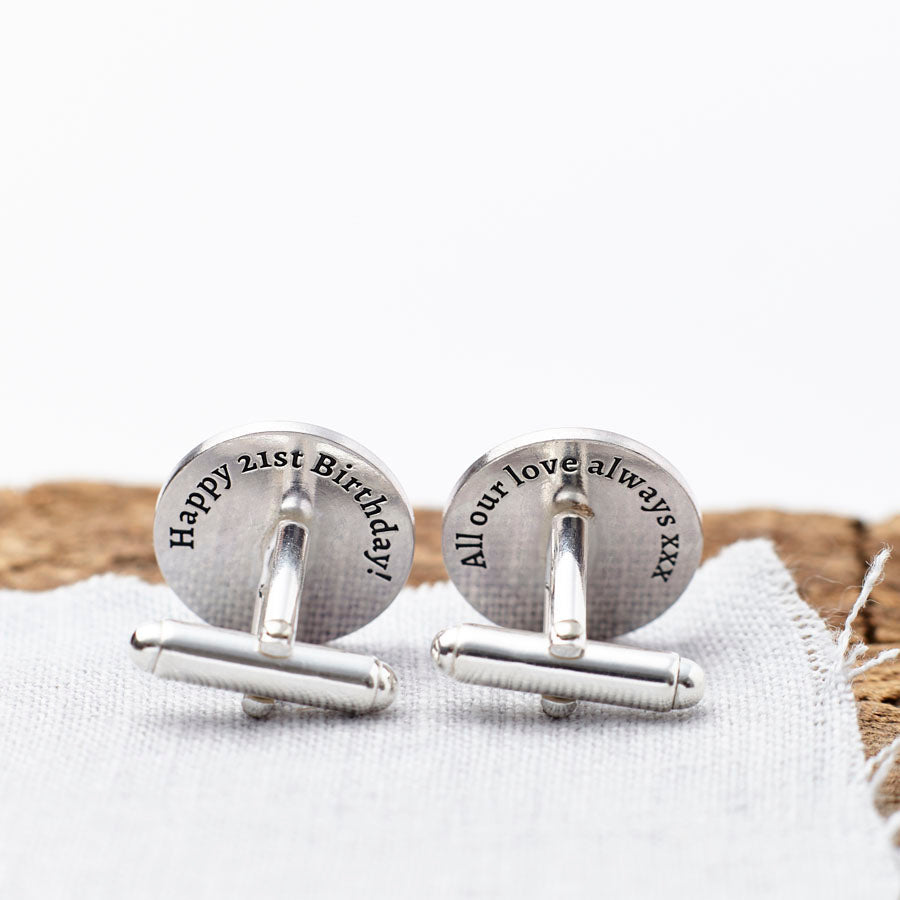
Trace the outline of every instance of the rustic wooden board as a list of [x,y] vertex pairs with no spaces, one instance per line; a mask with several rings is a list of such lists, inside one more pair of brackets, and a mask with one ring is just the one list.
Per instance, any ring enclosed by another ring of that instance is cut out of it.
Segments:
[[[96,573],[112,572],[136,575],[150,582],[161,582],[152,547],[152,524],[157,488],[73,482],[40,485],[26,491],[0,490],[0,587],[39,591],[75,582]],[[771,510],[749,510],[730,513],[709,513],[704,516],[705,559],[739,538],[766,537],[774,540],[780,556],[790,569],[804,598],[835,628],[842,624],[859,588],[868,561],[883,544],[900,545],[900,515],[876,526],[833,515],[788,513]],[[856,682],[860,725],[867,752],[872,755],[900,732],[900,664],[899,660],[867,673]],[[889,646],[900,646],[900,560],[889,566],[886,577],[856,625],[857,635],[871,644],[872,653]],[[410,583],[414,585],[446,579],[440,551],[441,513],[435,509],[416,510],[417,544]],[[880,806],[886,814],[900,807],[900,765],[888,780]]]

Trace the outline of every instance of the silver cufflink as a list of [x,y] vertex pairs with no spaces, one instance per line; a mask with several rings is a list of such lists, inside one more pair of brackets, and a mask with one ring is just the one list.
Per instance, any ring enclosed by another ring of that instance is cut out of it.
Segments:
[[702,548],[701,516],[680,474],[657,453],[635,441],[613,433],[586,429],[561,429],[533,434],[502,444],[475,462],[457,482],[445,512],[442,537],[444,562],[455,585],[471,605],[499,627],[463,623],[437,634],[431,652],[438,669],[463,682],[540,694],[544,712],[557,718],[571,714],[580,700],[658,711],[686,708],[700,702],[705,680],[699,665],[674,653],[638,649],[603,641],[631,631],[659,616],[683,593],[699,562]]
[[386,467],[366,449],[342,435],[315,426],[291,423],[267,423],[221,434],[193,449],[178,465],[159,494],[154,525],[155,553],[164,578],[182,601],[208,625],[166,620],[139,626],[130,640],[135,661],[142,669],[160,677],[241,692],[247,715],[266,716],[276,700],[355,713],[381,710],[392,703],[398,688],[393,670],[377,658],[317,645],[357,630],[384,611],[405,583],[412,563],[414,541],[413,512],[401,488]]

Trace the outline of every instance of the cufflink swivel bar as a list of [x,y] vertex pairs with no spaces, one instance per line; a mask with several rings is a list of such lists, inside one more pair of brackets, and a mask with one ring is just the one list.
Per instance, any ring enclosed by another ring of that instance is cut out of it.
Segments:
[[544,633],[468,624],[445,630],[435,637],[431,656],[440,670],[462,682],[542,694],[542,710],[553,718],[570,715],[582,700],[663,712],[695,705],[703,695],[703,674],[698,665],[673,653],[646,650],[587,640],[584,570],[586,548],[583,514],[562,513],[554,516],[548,558],[549,574]]
[[[264,717],[277,700],[359,714],[389,707],[397,692],[397,679],[390,667],[375,657],[317,645],[319,641],[352,631],[379,613],[405,582],[412,556],[412,518],[404,497],[370,455],[347,439],[316,427],[284,424],[229,433],[202,445],[184,460],[161,493],[154,536],[160,566],[170,583],[210,625],[167,620],[138,627],[130,642],[138,666],[159,677],[244,693],[242,708],[249,716]],[[390,578],[373,577],[373,534],[392,535],[381,538],[382,564],[397,567]],[[358,502],[334,480],[356,470],[356,485],[373,484]],[[370,517],[359,504],[369,496],[379,498]],[[203,505],[207,510],[182,516],[186,497],[194,496],[187,508]],[[266,509],[275,508],[275,527],[267,525]],[[192,526],[186,538],[181,523]],[[260,457],[271,465],[259,468]]]
[[[444,553],[449,572],[462,593],[484,614],[505,626],[465,624],[445,630],[435,637],[431,652],[438,669],[462,682],[540,694],[543,711],[554,718],[572,714],[579,699],[660,712],[694,706],[702,697],[705,679],[699,665],[675,653],[645,650],[589,639],[623,633],[657,616],[680,595],[699,559],[701,536],[697,511],[678,475],[650,449],[610,433],[568,429],[563,432],[540,433],[497,448],[473,465],[459,482],[445,514]],[[680,570],[666,565],[656,577],[663,534],[682,548],[673,560]],[[541,612],[543,629],[530,627]]]

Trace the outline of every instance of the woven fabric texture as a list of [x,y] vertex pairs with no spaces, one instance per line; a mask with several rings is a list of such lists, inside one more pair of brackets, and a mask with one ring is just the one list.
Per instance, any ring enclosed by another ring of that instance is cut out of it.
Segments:
[[136,623],[163,617],[193,618],[167,588],[110,574],[44,594],[0,593],[0,760],[0,896],[7,898],[226,898],[281,894],[312,898],[557,897],[564,895],[642,898],[895,898],[899,887],[892,849],[871,801],[853,700],[832,635],[801,599],[769,543],[757,541],[734,545],[702,568],[684,597],[665,616],[631,636],[631,644],[680,652],[704,665],[708,695],[696,710],[657,715],[585,704],[567,721],[545,718],[535,696],[462,685],[435,672],[428,656],[431,637],[446,625],[480,620],[449,584],[406,590],[379,619],[337,645],[376,654],[395,667],[402,693],[388,712],[359,718],[282,706],[268,721],[246,719],[235,694],[155,679],[132,666],[126,642]]

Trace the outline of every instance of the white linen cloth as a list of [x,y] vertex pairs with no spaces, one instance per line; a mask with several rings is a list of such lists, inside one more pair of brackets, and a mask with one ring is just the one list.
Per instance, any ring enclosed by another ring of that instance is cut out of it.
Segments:
[[757,541],[734,545],[702,568],[684,597],[660,619],[635,633],[630,643],[680,652],[704,666],[708,695],[697,709],[660,716],[584,703],[570,720],[553,720],[541,714],[538,697],[459,684],[435,671],[428,654],[432,636],[447,625],[481,620],[449,584],[405,590],[381,618],[338,645],[375,654],[395,667],[402,690],[386,713],[356,718],[282,705],[268,721],[244,717],[237,694],[154,679],[129,661],[128,638],[137,623],[162,617],[193,618],[167,588],[109,574],[48,593],[0,592],[0,898],[16,898],[447,897],[558,898],[564,896],[626,898],[895,898],[899,886],[891,846],[871,801],[852,695],[832,635],[800,598],[769,543]]

